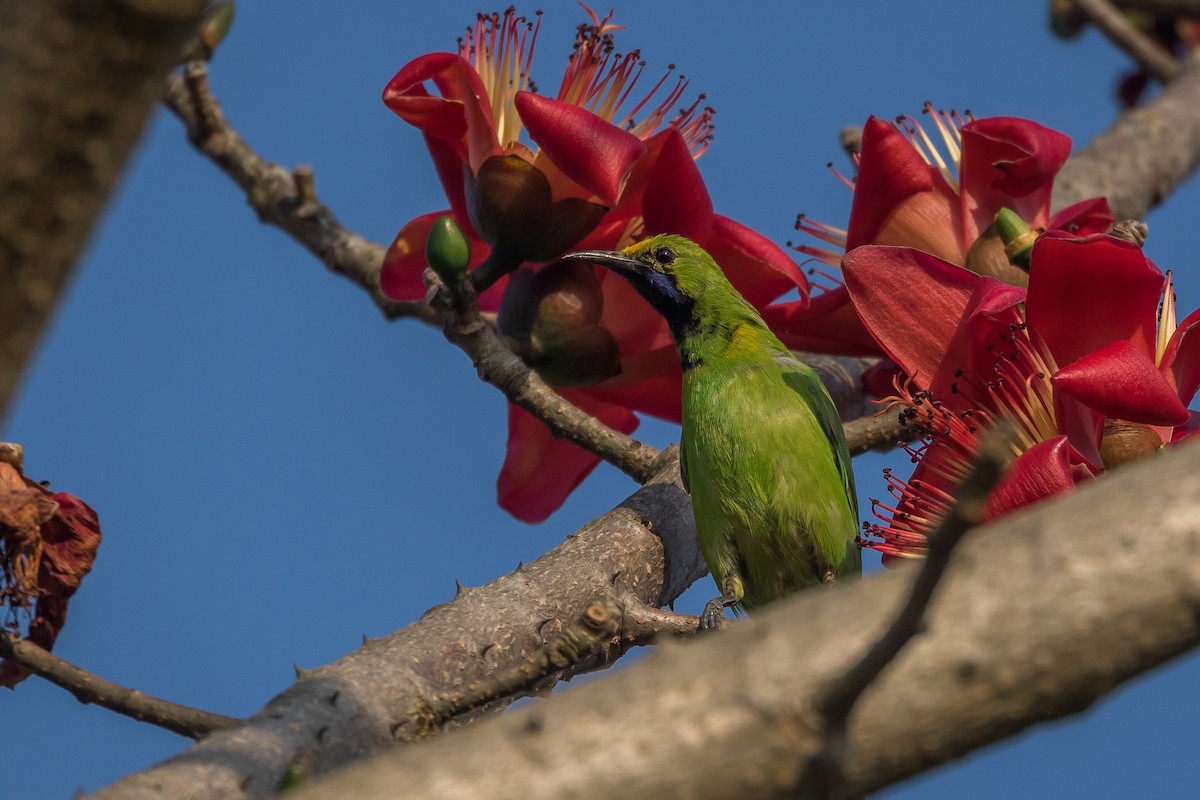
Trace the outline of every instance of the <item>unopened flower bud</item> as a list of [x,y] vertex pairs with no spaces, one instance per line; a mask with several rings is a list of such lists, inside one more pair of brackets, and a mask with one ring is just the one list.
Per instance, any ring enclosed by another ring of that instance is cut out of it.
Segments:
[[470,258],[470,243],[451,215],[443,215],[434,222],[427,237],[425,249],[426,261],[429,266],[453,292],[464,280]]
[[1041,231],[1031,229],[1029,225],[1014,212],[1006,208],[1002,208],[997,214],[995,220],[995,228],[1005,248],[1005,254],[1011,264],[1023,270],[1028,272],[1033,245]]
[[543,172],[521,157],[512,154],[486,158],[474,175],[467,174],[465,187],[468,214],[475,229],[491,247],[516,261],[546,262],[561,256],[595,228],[608,209],[604,206],[574,196],[554,201],[549,181]]
[[1073,39],[1081,34],[1088,21],[1086,14],[1077,7],[1073,0],[1049,0],[1049,18],[1051,30],[1061,39]]
[[603,293],[592,266],[576,261],[560,261],[535,272],[525,268],[512,273],[500,307],[497,323],[499,331],[518,355],[550,384],[561,387],[593,386],[620,373],[619,348],[613,335],[599,323],[603,307]]
[[1149,426],[1144,424],[1109,418],[1104,423],[1100,452],[1105,468],[1109,470],[1153,455],[1161,448],[1162,442],[1157,433]]

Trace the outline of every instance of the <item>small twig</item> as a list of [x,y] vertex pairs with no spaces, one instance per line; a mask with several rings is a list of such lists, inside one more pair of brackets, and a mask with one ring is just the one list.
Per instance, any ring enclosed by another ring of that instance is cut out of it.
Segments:
[[851,455],[857,455],[873,450],[888,450],[902,442],[916,438],[921,434],[913,430],[911,425],[905,427],[897,413],[885,413],[880,415],[868,415],[843,423],[843,428]]
[[1148,73],[1163,83],[1172,81],[1182,71],[1182,65],[1173,55],[1132,24],[1125,15],[1109,0],[1074,0],[1075,6],[1081,11],[1116,45],[1130,56]]
[[507,256],[500,251],[493,249],[486,260],[470,272],[471,281],[477,293],[481,293],[492,286],[501,278],[515,270],[520,265],[520,259]]
[[570,624],[542,648],[524,661],[465,685],[458,691],[419,702],[409,713],[409,718],[396,726],[396,731],[405,731],[406,741],[422,738],[437,731],[448,720],[483,707],[498,699],[527,691],[553,674],[570,668],[596,653],[607,644],[611,644],[622,626],[623,611],[615,601],[606,598],[590,604],[579,618]]
[[699,617],[650,606],[633,597],[628,597],[623,600],[624,621],[620,631],[621,640],[629,646],[649,645],[662,636],[687,637],[695,635],[698,629]]
[[640,483],[644,483],[659,470],[662,452],[609,427],[561,397],[518,357],[511,350],[494,330],[481,319],[474,291],[469,281],[464,282],[456,298],[431,270],[426,270],[425,278],[430,290],[428,303],[439,312],[447,339],[462,349],[471,359],[480,378],[500,390],[510,402],[526,410],[544,422],[554,435],[579,445],[621,470]]
[[163,700],[100,678],[56,656],[37,645],[6,631],[0,630],[0,655],[39,676],[69,691],[81,702],[94,704],[139,721],[150,723],[187,737],[198,739],[216,730],[238,724],[240,720]]
[[239,185],[262,221],[278,227],[315,255],[333,272],[349,279],[367,291],[378,308],[390,319],[414,317],[433,324],[437,316],[426,304],[398,302],[386,297],[378,287],[385,249],[344,227],[327,207],[317,201],[315,191],[306,191],[306,184],[311,189],[311,169],[299,167],[295,176],[281,166],[262,159],[228,123],[209,86],[207,67],[202,61],[192,61],[185,66],[183,76],[171,75],[163,102],[184,124],[192,144]]
[[887,630],[848,671],[824,687],[814,702],[814,710],[819,717],[822,730],[822,749],[813,757],[812,768],[824,797],[841,798],[849,796],[844,766],[847,722],[859,698],[910,641],[923,629],[925,612],[955,548],[966,532],[981,521],[989,493],[999,480],[1010,459],[1013,433],[1011,425],[1001,425],[991,431],[984,440],[972,470],[960,486],[954,504],[928,539],[926,556],[915,578],[905,604]]

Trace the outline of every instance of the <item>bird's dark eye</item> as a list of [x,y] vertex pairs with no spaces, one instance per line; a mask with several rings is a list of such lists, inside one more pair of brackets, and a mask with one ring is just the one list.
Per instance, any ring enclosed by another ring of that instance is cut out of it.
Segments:
[[668,265],[673,263],[676,258],[675,252],[670,247],[660,247],[653,252],[653,256],[657,263],[661,265]]

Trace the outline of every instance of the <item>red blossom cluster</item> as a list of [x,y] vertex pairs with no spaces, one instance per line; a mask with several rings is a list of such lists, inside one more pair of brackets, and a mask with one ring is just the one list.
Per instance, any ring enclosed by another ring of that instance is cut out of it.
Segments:
[[[863,130],[851,214],[844,230],[800,218],[797,227],[825,242],[794,247],[807,257],[844,270],[845,282],[813,294],[797,265],[765,237],[716,213],[695,162],[712,139],[712,113],[699,98],[673,115],[688,83],[667,73],[638,103],[629,100],[644,66],[638,52],[617,53],[609,16],[580,24],[563,79],[553,96],[537,93],[529,69],[540,26],[511,10],[479,17],[454,52],[429,53],[404,65],[383,91],[385,105],[422,132],[451,208],[419,216],[401,229],[385,260],[380,284],[387,295],[407,302],[424,297],[425,242],[435,218],[450,213],[471,242],[470,266],[484,287],[478,300],[515,352],[569,400],[615,429],[630,433],[641,413],[679,421],[680,371],[666,324],[619,276],[558,258],[570,249],[619,249],[644,236],[664,232],[686,235],[706,248],[785,343],[798,350],[884,357],[865,377],[870,393],[889,394],[922,442],[910,449],[917,466],[910,479],[887,476],[894,503],[877,505],[887,524],[869,526],[864,543],[890,557],[921,554],[926,531],[936,523],[976,453],[981,433],[1002,417],[1019,430],[1015,466],[991,498],[990,516],[1072,487],[1191,431],[1189,404],[1200,378],[1189,335],[1195,315],[1175,328],[1170,281],[1134,245],[1106,235],[1114,219],[1103,197],[1051,214],[1051,187],[1072,146],[1067,136],[1029,121],[1007,117],[980,118],[926,109],[933,136],[915,118],[869,119]],[[549,515],[599,462],[596,456],[553,436],[541,421],[510,405],[507,454],[497,483],[500,504],[520,519],[537,522]],[[1026,261],[1013,260],[997,216],[1002,210],[1040,236]]]
[[[1190,335],[1200,312],[1176,325],[1171,281],[1132,243],[1106,234],[1113,219],[1102,197],[1049,214],[1051,185],[1071,146],[1066,136],[1023,119],[989,118],[963,122],[952,115],[931,113],[949,153],[944,159],[918,124],[904,118],[894,125],[873,119],[866,125],[849,227],[840,242],[825,226],[813,226],[825,239],[848,249],[845,255],[802,245],[804,252],[841,261],[846,284],[814,300],[808,309],[788,309],[772,321],[791,332],[792,343],[807,347],[837,331],[842,341],[857,341],[854,325],[861,324],[891,363],[892,402],[920,442],[908,448],[916,467],[907,480],[886,472],[891,502],[873,502],[883,524],[867,524],[863,545],[882,551],[886,560],[923,554],[927,534],[941,519],[975,457],[983,433],[1002,418],[1016,427],[1015,463],[989,500],[987,518],[1074,488],[1079,483],[1190,434],[1196,424],[1187,407],[1200,385],[1199,337]],[[1037,233],[1026,272],[1011,263],[995,219],[1002,208],[1013,212]]]
[[[679,422],[681,373],[667,325],[623,279],[606,271],[557,261],[571,249],[619,249],[645,236],[665,232],[682,234],[701,244],[718,260],[738,290],[760,309],[790,291],[808,296],[806,278],[785,251],[763,236],[715,211],[695,161],[711,141],[712,110],[701,106],[703,96],[671,117],[688,83],[667,73],[638,103],[629,100],[644,66],[638,52],[617,53],[612,35],[619,27],[593,14],[580,28],[556,95],[536,94],[529,72],[540,21],[529,22],[510,9],[503,14],[481,15],[454,52],[430,53],[407,63],[386,86],[382,97],[389,108],[422,132],[451,208],[419,216],[401,229],[386,257],[381,278],[382,291],[399,301],[424,298],[425,240],[435,219],[449,212],[471,240],[471,268],[486,264],[505,276],[480,295],[481,310],[499,313],[499,330],[521,356],[570,401],[615,429],[629,434],[638,426],[637,412]],[[554,511],[597,464],[599,458],[570,442],[555,439],[540,420],[510,404],[507,453],[498,481],[499,504],[523,521],[540,521]]]

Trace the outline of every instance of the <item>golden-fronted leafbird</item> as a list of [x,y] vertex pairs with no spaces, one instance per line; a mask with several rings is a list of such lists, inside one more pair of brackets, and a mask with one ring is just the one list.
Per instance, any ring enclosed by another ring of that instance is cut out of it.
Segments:
[[701,618],[701,628],[720,627],[725,607],[752,609],[807,587],[859,572],[857,501],[847,445],[835,406],[816,374],[789,351],[768,328],[758,313],[734,288],[708,253],[689,239],[659,234],[618,252],[588,251],[567,255],[608,268],[622,274],[669,323],[683,370],[681,463],[684,485],[690,491],[700,547],[722,596],[710,602]]

